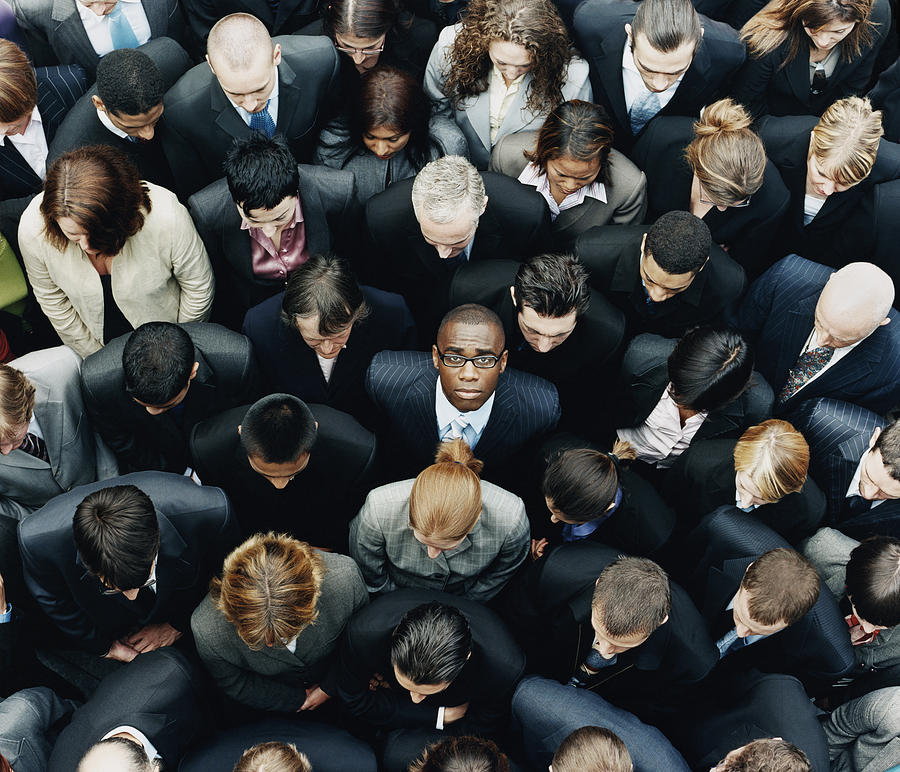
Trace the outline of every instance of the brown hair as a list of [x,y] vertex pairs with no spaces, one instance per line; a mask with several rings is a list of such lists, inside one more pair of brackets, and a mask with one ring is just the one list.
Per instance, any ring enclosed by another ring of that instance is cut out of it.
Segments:
[[736,756],[727,762],[720,772],[811,772],[812,767],[805,753],[794,745],[780,738],[765,738],[755,740],[740,748]]
[[34,71],[25,53],[18,46],[6,39],[0,39],[0,122],[13,123],[32,111],[37,103],[37,85]]
[[702,29],[699,16],[690,0],[644,0],[637,4],[637,9],[631,23],[634,38],[639,33],[645,36],[652,49],[665,53],[672,52],[689,43],[693,43],[695,52],[702,39]]
[[747,45],[749,55],[754,58],[761,58],[781,46],[785,40],[790,41],[787,54],[779,66],[780,70],[798,55],[803,44],[810,41],[803,27],[816,30],[832,23],[855,23],[854,29],[839,43],[843,58],[848,62],[872,44],[872,31],[876,25],[869,19],[874,0],[772,0],[747,21],[741,29],[741,38]]
[[470,0],[462,24],[449,51],[449,70],[443,87],[444,93],[457,109],[466,97],[475,96],[486,91],[493,65],[488,54],[489,45],[494,40],[508,41],[523,46],[532,56],[532,79],[528,89],[526,106],[534,113],[547,113],[563,101],[562,91],[567,75],[567,67],[574,54],[565,25],[556,8],[549,0]]
[[31,420],[35,401],[35,388],[28,380],[24,373],[6,364],[0,364],[0,439],[12,439],[15,434],[14,429]]
[[409,501],[410,526],[425,536],[450,540],[461,539],[473,529],[481,513],[482,499],[480,475],[483,466],[463,439],[457,439],[439,444],[434,463],[419,474],[413,484]]
[[597,180],[607,184],[608,160],[613,141],[613,132],[608,115],[602,106],[580,100],[568,100],[552,110],[544,122],[538,134],[534,152],[524,152],[525,157],[536,165],[542,173],[546,173],[547,162],[562,157],[570,157],[578,161],[592,161],[599,158],[600,168]]
[[493,741],[473,736],[451,736],[429,746],[420,758],[409,766],[409,772],[508,772],[509,766],[507,757]]
[[622,557],[608,565],[601,571],[595,586],[592,602],[592,617],[600,621],[608,634],[617,638],[641,635],[649,636],[664,622],[671,609],[671,591],[668,575],[658,564],[646,558]]
[[750,128],[752,121],[745,109],[729,97],[710,104],[704,109],[702,117],[693,124],[695,137],[685,150],[685,156],[699,182],[716,203],[733,204],[746,200],[761,188],[766,164],[766,156],[763,144],[758,135]]
[[827,108],[812,131],[809,150],[823,174],[842,185],[851,186],[858,184],[868,176],[875,162],[880,140],[883,134],[881,111],[874,111],[868,98],[848,97],[836,101]]
[[253,650],[259,650],[266,646],[280,645],[295,638],[306,626],[314,622],[318,614],[317,606],[325,567],[322,559],[310,546],[287,535],[270,532],[252,536],[228,555],[224,562],[222,578],[213,578],[210,587],[211,597],[227,620],[235,626],[241,639]]
[[257,744],[245,750],[235,766],[233,772],[312,772],[313,768],[307,756],[299,751],[293,743],[286,743],[271,741]]
[[802,434],[786,421],[775,419],[770,419],[746,430],[736,444],[733,455],[735,472],[747,472],[768,503],[776,502],[788,494],[799,491],[806,481],[810,456],[809,447]]
[[69,217],[87,232],[91,248],[109,257],[119,253],[128,239],[133,236],[143,227],[145,215],[152,208],[146,185],[141,180],[137,169],[121,151],[106,145],[93,145],[72,150],[58,157],[48,169],[40,208],[45,224],[44,232],[51,245],[59,251],[64,251],[70,242],[58,225],[58,218]]
[[625,744],[617,735],[608,729],[595,726],[584,726],[570,733],[559,746],[554,755],[551,764],[554,772],[632,772],[633,764]]
[[778,548],[767,552],[756,559],[747,569],[739,587],[748,593],[747,606],[752,621],[768,626],[784,623],[791,625],[798,621],[810,611],[818,599],[820,588],[820,578],[811,562],[794,549]]

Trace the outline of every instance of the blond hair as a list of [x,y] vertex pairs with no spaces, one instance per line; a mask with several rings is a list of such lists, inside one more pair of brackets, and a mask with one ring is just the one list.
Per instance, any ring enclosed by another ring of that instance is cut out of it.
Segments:
[[869,175],[875,162],[880,140],[883,134],[882,113],[873,109],[868,98],[848,97],[836,101],[827,108],[812,131],[809,154],[814,158],[822,173],[835,182],[844,186],[853,186],[864,180]]
[[6,364],[0,364],[0,439],[11,439],[15,437],[17,428],[29,422],[33,414],[35,399],[35,388],[28,380],[24,373]]
[[802,434],[786,421],[775,419],[770,419],[746,430],[739,439],[734,449],[734,471],[747,473],[759,489],[762,498],[772,504],[789,494],[799,491],[806,481],[810,456],[809,447]]
[[271,741],[257,744],[245,750],[234,768],[233,772],[312,772],[312,766],[307,756],[299,751],[293,743],[286,743]]
[[552,769],[556,772],[631,772],[633,768],[632,760],[625,744],[617,735],[608,729],[597,726],[584,726],[570,733],[559,746],[552,760]]

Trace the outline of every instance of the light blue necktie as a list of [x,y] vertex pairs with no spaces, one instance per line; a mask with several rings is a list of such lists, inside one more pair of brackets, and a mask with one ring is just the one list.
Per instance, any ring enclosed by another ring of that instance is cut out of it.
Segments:
[[120,0],[108,15],[109,21],[109,27],[113,48],[117,50],[122,49],[137,48],[139,44],[133,29],[124,12],[121,0]]
[[452,420],[447,431],[446,429],[441,441],[446,441],[458,438],[462,438],[472,449],[477,438],[477,433],[473,427],[459,418]]
[[249,126],[251,130],[264,132],[267,137],[271,138],[275,132],[275,123],[268,111],[269,104],[271,100],[267,100],[265,107],[261,111],[250,114],[250,122]]
[[654,92],[648,92],[640,99],[635,101],[630,112],[630,123],[633,135],[637,135],[652,118],[660,111],[661,107],[658,95]]

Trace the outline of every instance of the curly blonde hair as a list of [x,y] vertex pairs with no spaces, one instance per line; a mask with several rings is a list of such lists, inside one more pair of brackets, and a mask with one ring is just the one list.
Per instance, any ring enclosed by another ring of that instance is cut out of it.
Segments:
[[534,113],[548,113],[563,101],[562,88],[566,79],[568,64],[575,55],[566,27],[554,5],[548,0],[471,0],[449,53],[450,68],[443,87],[444,93],[457,109],[464,98],[478,95],[487,90],[492,64],[487,51],[492,40],[502,40],[523,46],[531,55],[533,64],[531,70],[532,77],[527,96],[527,107]]

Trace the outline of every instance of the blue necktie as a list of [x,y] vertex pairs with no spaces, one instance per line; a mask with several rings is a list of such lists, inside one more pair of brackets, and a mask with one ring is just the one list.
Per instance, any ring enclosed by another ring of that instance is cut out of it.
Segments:
[[251,114],[249,126],[251,130],[264,132],[267,137],[271,138],[275,132],[275,123],[268,111],[269,104],[271,100],[268,100],[264,108],[258,112]]
[[633,135],[637,135],[652,118],[660,111],[661,107],[658,95],[654,92],[647,91],[643,98],[635,101],[630,112],[630,123]]
[[109,27],[113,48],[117,50],[121,49],[136,48],[139,44],[133,29],[124,12],[121,0],[120,0],[108,15],[109,21]]
[[443,441],[461,438],[472,448],[477,439],[477,434],[474,428],[468,422],[464,422],[460,417],[451,421],[449,428],[444,434]]

